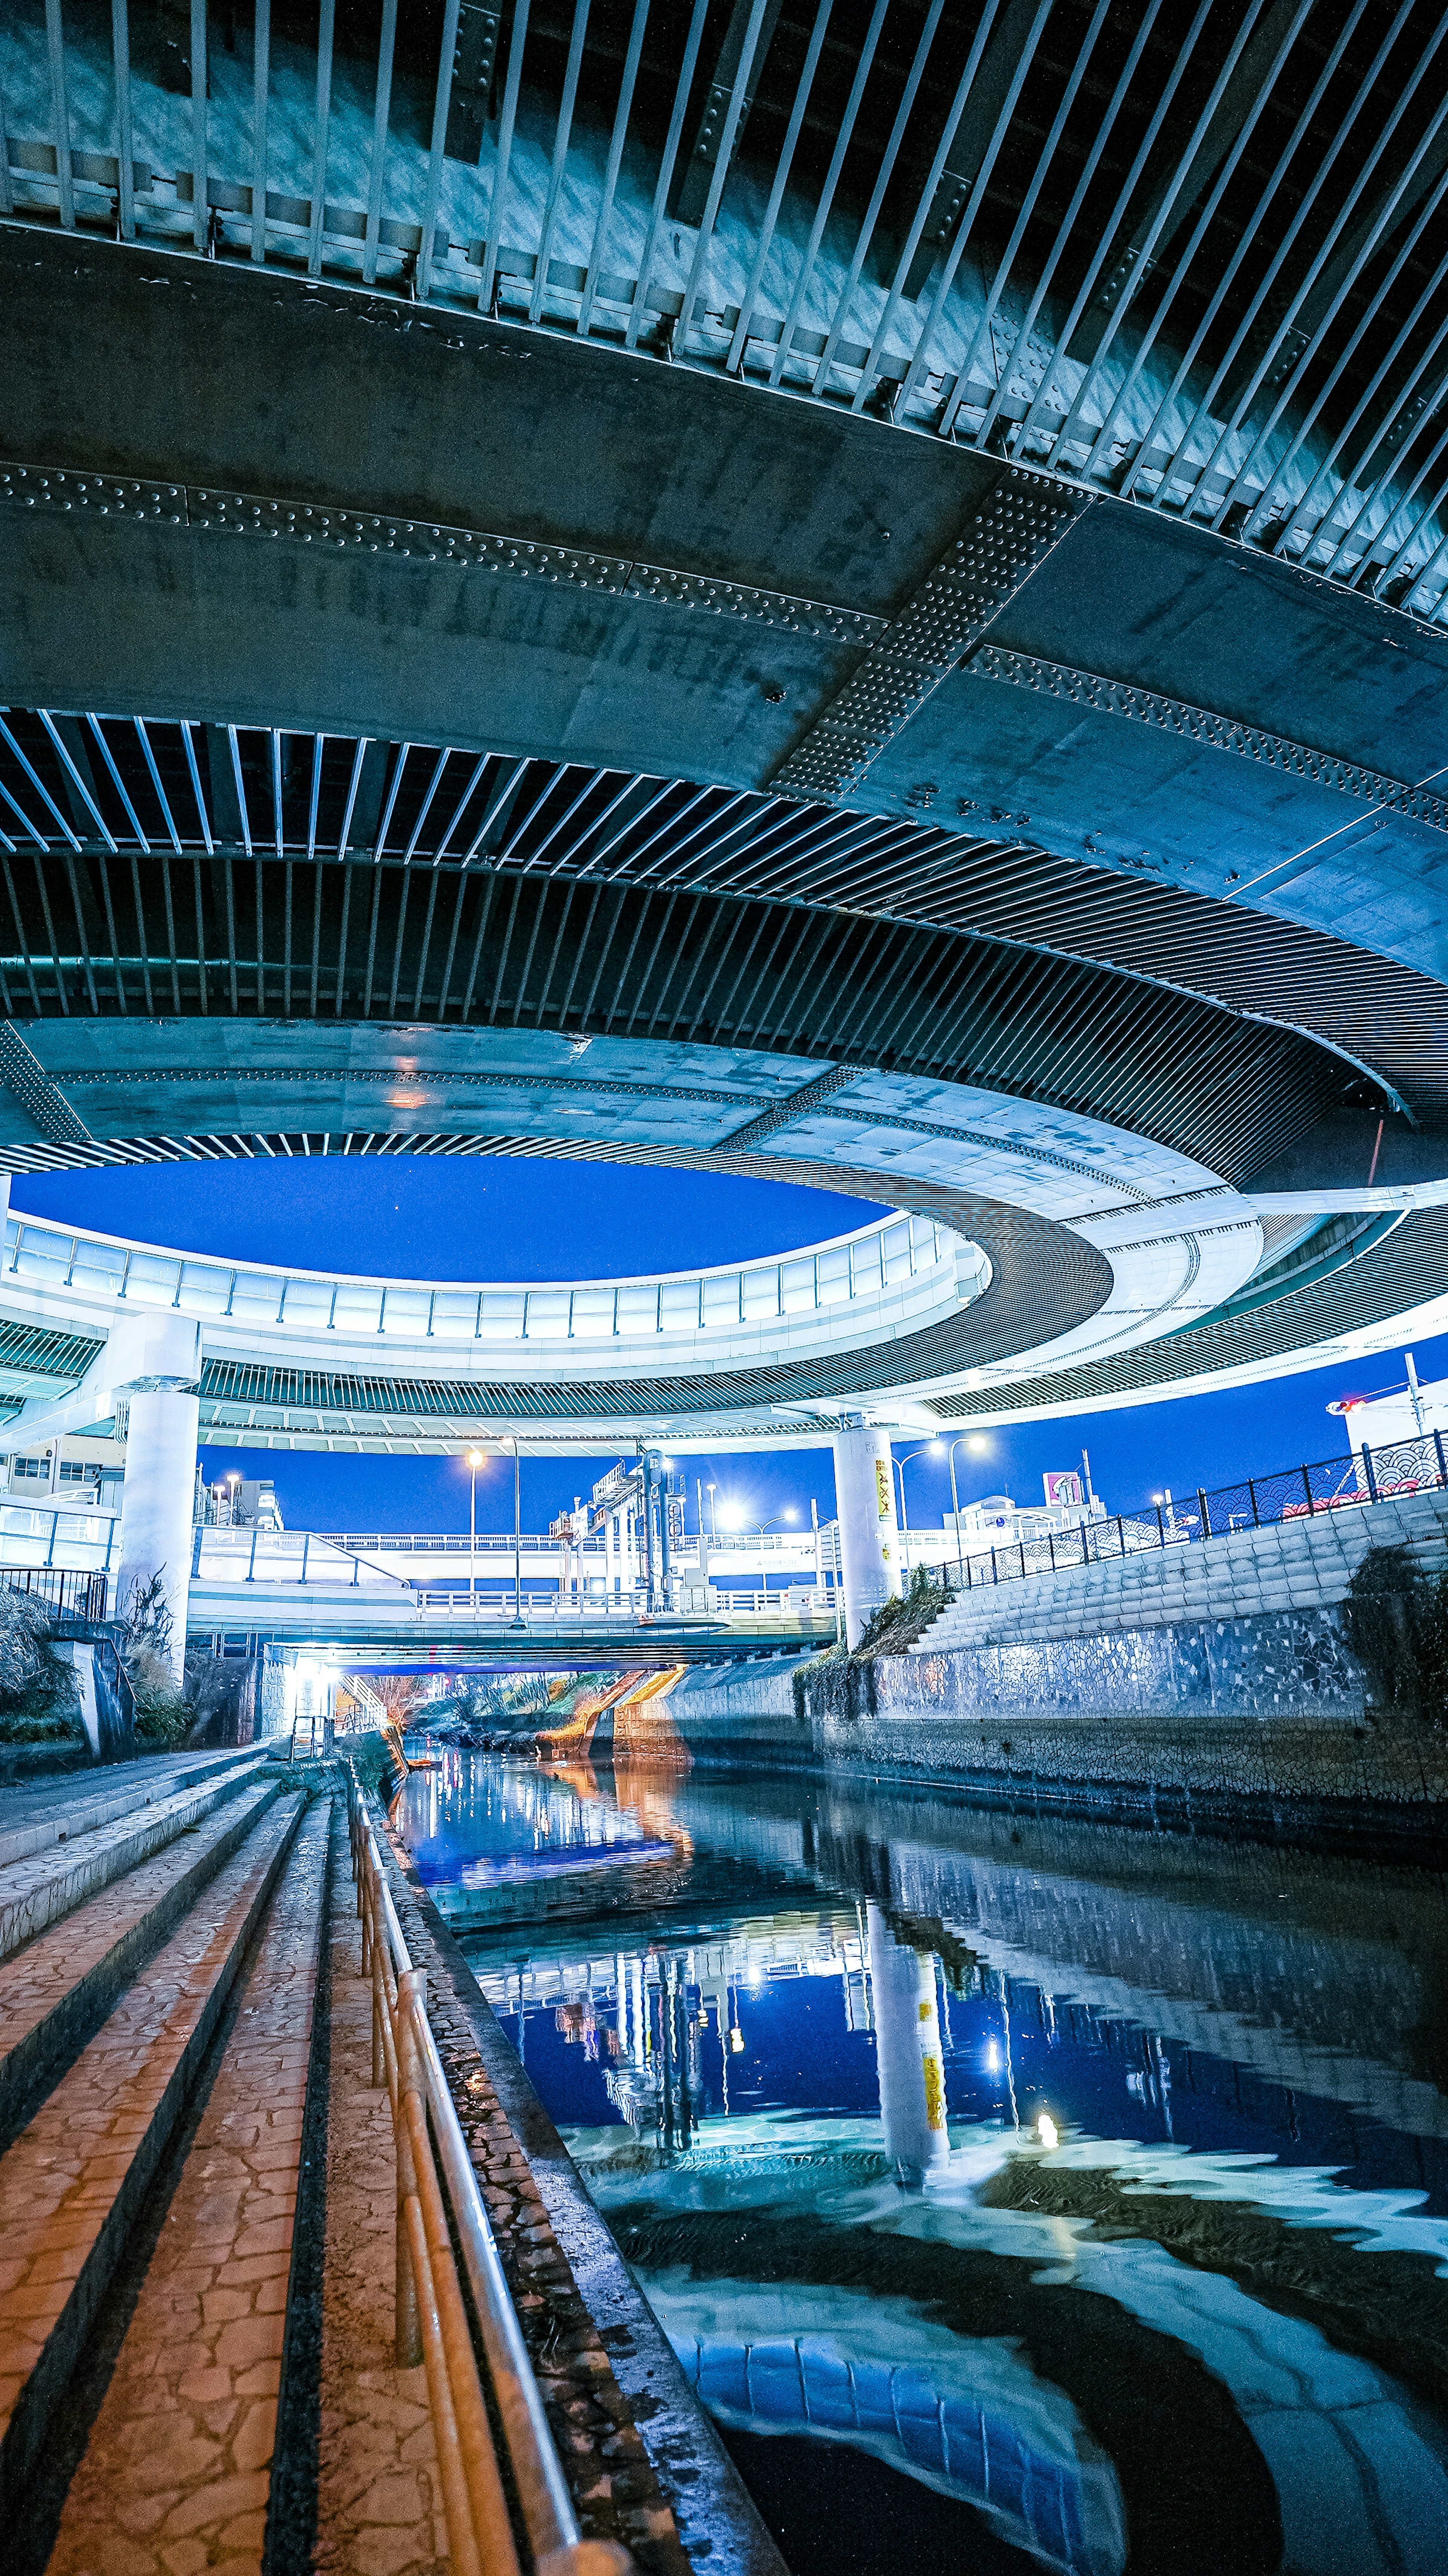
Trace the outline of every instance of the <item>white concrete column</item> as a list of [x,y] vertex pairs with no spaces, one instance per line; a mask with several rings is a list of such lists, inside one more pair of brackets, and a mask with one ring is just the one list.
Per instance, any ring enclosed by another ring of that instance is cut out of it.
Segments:
[[179,1684],[183,1675],[199,1421],[199,1325],[176,1314],[137,1315],[118,1320],[110,1333],[104,1370],[112,1396],[126,1401],[128,1418],[114,1615],[125,1619],[137,1597],[159,1573],[171,1621],[170,1660]]
[[903,1587],[890,1436],[858,1422],[834,1435],[833,1446],[847,1645],[854,1648],[871,1616],[887,1599],[901,1596]]
[[867,1909],[879,2087],[886,2152],[904,2181],[913,2185],[948,2158],[944,2073],[937,2008],[934,1958],[897,1942],[878,1905],[871,1899]]

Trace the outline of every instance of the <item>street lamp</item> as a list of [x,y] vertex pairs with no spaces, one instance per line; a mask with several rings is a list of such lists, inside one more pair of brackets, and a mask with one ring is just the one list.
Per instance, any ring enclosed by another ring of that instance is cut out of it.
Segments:
[[[798,1516],[796,1507],[787,1507],[767,1520],[755,1523],[749,1520],[732,1505],[725,1505],[724,1524],[726,1533],[739,1531],[740,1527],[754,1527],[761,1542],[767,1531],[774,1528],[779,1521],[795,1521]],[[761,1561],[760,1571],[765,1592],[768,1588],[767,1574]]]
[[519,1447],[517,1435],[513,1435],[512,1444],[514,1462],[515,1542],[515,1616],[511,1625],[515,1630],[526,1627],[521,1608],[521,1543]]
[[974,1453],[983,1454],[988,1448],[988,1442],[979,1434],[958,1436],[950,1445],[949,1463],[954,1525],[957,1542],[957,1570],[963,1576],[963,1544],[959,1527],[959,1506],[955,1464],[955,1451],[964,1444]]
[[470,1470],[470,1565],[469,1598],[470,1614],[476,1616],[475,1580],[476,1558],[476,1487],[477,1471],[483,1463],[483,1454],[475,1449],[467,1451],[467,1460]]
[[[903,1474],[904,1467],[921,1454],[940,1454],[944,1446],[942,1440],[936,1439],[897,1461],[891,1452],[893,1466],[899,1481],[900,1509],[900,1528],[902,1537],[908,1538],[908,1519],[905,1504],[905,1494]],[[902,1558],[907,1551],[902,1550]]]

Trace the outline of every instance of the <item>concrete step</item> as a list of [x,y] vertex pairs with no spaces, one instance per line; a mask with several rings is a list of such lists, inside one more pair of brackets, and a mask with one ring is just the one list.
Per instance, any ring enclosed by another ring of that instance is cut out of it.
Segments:
[[[324,1797],[308,1810],[287,1856],[241,1984],[227,2038],[212,2053],[204,2105],[184,2156],[110,2376],[61,2508],[47,2576],[88,2576],[114,2562],[112,2535],[122,2531],[158,2576],[178,2568],[261,2563],[277,2433],[278,2397],[328,1875],[328,1845],[350,1898],[345,1822],[333,1823],[333,1801]],[[388,2116],[391,2110],[385,2092],[370,2097]]]
[[56,1840],[0,1868],[0,1959],[4,1958],[101,1889],[134,1868],[221,1803],[235,1796],[269,1761],[265,1752],[253,1752],[208,1772],[192,1784],[126,1811],[114,1820]]
[[207,1904],[187,1914],[0,2160],[0,2510],[21,2512],[23,2494],[163,2152],[187,2102],[252,1935],[260,1922],[297,1832],[302,1806],[289,1797],[272,1805],[215,1878]]
[[61,1841],[71,1841],[120,1817],[257,1759],[258,1748],[231,1749],[214,1752],[139,1757],[133,1762],[78,1779],[47,1780],[44,1785],[0,1791],[0,1868]]
[[248,1778],[234,1797],[228,1797],[149,1860],[117,1879],[0,1963],[0,2153],[9,2144],[51,2087],[109,2014],[127,1982],[136,1975],[286,1785],[280,1765]]

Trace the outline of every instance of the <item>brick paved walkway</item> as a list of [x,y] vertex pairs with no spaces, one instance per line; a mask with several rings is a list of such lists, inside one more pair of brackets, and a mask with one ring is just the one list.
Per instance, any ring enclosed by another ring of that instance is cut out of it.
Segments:
[[262,2557],[318,1959],[330,1801],[321,1801],[301,1826],[248,1973],[236,2017],[88,2445],[68,2495],[49,2576],[198,2576],[202,2569],[256,2576]]
[[43,2431],[46,2403],[59,2393],[173,2124],[178,2098],[201,2060],[248,1924],[263,1896],[267,1871],[292,1828],[295,1810],[287,1799],[271,1810],[216,1879],[208,1905],[187,1916],[0,2161],[0,2428],[5,2433],[7,2476],[23,2473],[26,2456]]
[[0,1963],[0,2120],[6,2120],[7,2091],[40,2048],[51,2066],[69,2028],[86,2020],[87,1985],[100,1983],[106,2010],[125,1975],[134,1973],[148,1946],[158,1946],[151,1923],[174,1921],[217,1850],[233,1837],[239,1844],[282,1784],[265,1778],[220,1807],[149,1860],[124,1875]]
[[260,1776],[267,1767],[259,1756],[248,1766],[232,1765],[199,1781],[192,1781],[170,1795],[139,1804],[97,1828],[79,1833],[74,1841],[50,1842],[0,1868],[0,1956],[9,1954],[105,1886],[115,1882],[237,1793],[245,1777]]
[[447,2547],[424,2369],[398,2371],[394,2362],[396,2184],[392,2114],[388,2091],[371,2087],[371,1987],[361,1977],[361,1941],[344,1826],[339,1823],[340,1849],[334,1853],[329,2127],[323,2321],[318,2537],[314,2563],[323,2576],[445,2576]]

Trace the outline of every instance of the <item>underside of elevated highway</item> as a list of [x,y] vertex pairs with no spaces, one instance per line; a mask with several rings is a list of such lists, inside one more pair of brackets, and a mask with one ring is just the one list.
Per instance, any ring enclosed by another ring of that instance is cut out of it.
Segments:
[[[646,2302],[453,1935],[495,1939],[505,1999],[553,1869],[614,1984],[608,2120],[660,2119],[619,2243],[675,2243],[646,2196],[691,2140],[704,2046],[739,2056],[738,1994],[705,1963],[628,1972],[595,1869],[688,1942],[816,1886],[859,1917],[828,1945],[854,2040],[878,2051],[883,2193],[944,2174],[948,1993],[996,1994],[943,1896],[898,1904],[888,1843],[825,1868],[813,1821],[695,1850],[680,1783],[694,1763],[951,1781],[962,1800],[1156,1830],[1375,1835],[1391,1853],[1442,1850],[1441,1681],[1381,1679],[1352,1606],[1391,1557],[1399,1643],[1448,1598],[1448,1455],[1412,1364],[1391,1467],[1359,1428],[1344,1460],[1108,1518],[1089,1478],[975,1557],[906,1527],[896,1441],[960,1447],[1030,1424],[1254,1387],[1273,1383],[1448,1332],[1448,15],[1418,0],[21,0],[0,23],[0,1448],[45,1491],[0,1504],[0,2487],[25,2576],[442,2576],[823,2576],[765,2501],[766,2407],[707,2397],[737,2284],[675,2334]],[[353,1239],[298,1267],[33,1212],[44,1176],[268,1162],[303,1196],[318,1161],[554,1162],[566,1260],[461,1278],[438,1247],[388,1276]],[[1147,2479],[1066,2411],[1015,2417],[1016,2503],[998,2501],[981,2395],[979,2485],[905,2436],[861,2432],[864,2382],[829,2343],[859,2457],[989,2522],[990,2567],[1158,2576]],[[583,1163],[785,1184],[859,1205],[778,1254],[707,1260],[682,1227],[641,1274],[584,1240],[566,1193]],[[299,1455],[472,1462],[471,1534],[286,1530],[201,1477],[201,1448],[279,1473]],[[1257,2416],[1193,2357],[1179,2420],[1223,2427],[1212,2495],[1248,2499],[1209,2576],[1329,2571]],[[685,1510],[690,1459],[830,1447],[834,1514],[733,1554]],[[459,1693],[426,1802],[395,1731],[381,1804],[381,1676]],[[12,1746],[4,1712],[11,1649],[71,1675],[81,1716]],[[591,1461],[592,1500],[525,1534],[519,1461]],[[479,1846],[434,1902],[427,1848],[469,1762]],[[1346,2515],[1343,2565],[1441,2567],[1429,2547]],[[791,2441],[816,2431],[808,2324],[789,2318]],[[1008,2393],[1048,2362],[990,2307],[991,2367]],[[476,1474],[505,1461],[511,1499],[479,1584]],[[477,1731],[525,1668],[528,1764]],[[910,2525],[894,2556],[832,2555],[831,2576],[933,2564]],[[825,2267],[825,2343],[849,2304]]]

